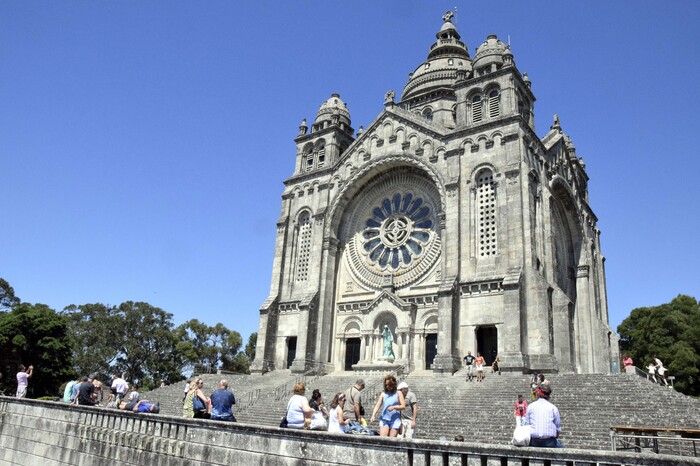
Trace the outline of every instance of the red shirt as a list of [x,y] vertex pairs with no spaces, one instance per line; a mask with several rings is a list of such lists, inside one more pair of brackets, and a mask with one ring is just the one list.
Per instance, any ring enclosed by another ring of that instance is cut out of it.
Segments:
[[517,400],[514,404],[515,410],[514,409],[514,414],[516,417],[520,417],[525,416],[527,410],[528,404],[524,399],[522,402],[517,402]]
[[632,358],[630,357],[628,357],[623,359],[623,365],[624,367],[631,366],[634,364]]

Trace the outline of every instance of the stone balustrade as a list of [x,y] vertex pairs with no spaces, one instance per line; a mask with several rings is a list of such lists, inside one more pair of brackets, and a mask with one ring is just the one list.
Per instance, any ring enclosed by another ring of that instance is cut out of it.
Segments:
[[[62,464],[81,465],[104,461],[126,465],[187,465],[200,463],[219,465],[241,464],[252,465],[330,464],[343,465],[465,465],[469,466],[496,465],[558,466],[573,465],[679,465],[682,459],[674,456],[566,449],[541,449],[429,440],[406,441],[394,439],[302,431],[146,414],[141,414],[91,407],[72,406],[56,402],[0,397],[0,464],[53,466]],[[683,464],[700,464],[700,459],[682,458]]]

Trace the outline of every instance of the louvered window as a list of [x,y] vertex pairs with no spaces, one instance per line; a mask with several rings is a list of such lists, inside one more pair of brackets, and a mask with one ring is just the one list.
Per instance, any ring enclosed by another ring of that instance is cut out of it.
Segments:
[[314,156],[313,152],[308,152],[306,155],[306,169],[307,171],[312,169],[313,168],[314,160]]
[[497,249],[497,238],[496,191],[492,172],[488,170],[481,172],[477,180],[477,192],[478,220],[479,256],[484,257],[496,255]]
[[311,218],[308,212],[304,212],[299,218],[298,229],[298,239],[296,264],[297,262],[296,279],[297,282],[303,282],[308,279],[309,267],[309,262],[311,247],[311,241],[312,229]]
[[482,118],[482,103],[481,96],[475,96],[472,100],[472,119],[473,123],[481,122]]
[[325,147],[321,147],[318,151],[318,167],[320,167],[324,166],[325,158]]
[[489,117],[494,118],[498,117],[500,113],[500,95],[499,91],[494,89],[489,94]]

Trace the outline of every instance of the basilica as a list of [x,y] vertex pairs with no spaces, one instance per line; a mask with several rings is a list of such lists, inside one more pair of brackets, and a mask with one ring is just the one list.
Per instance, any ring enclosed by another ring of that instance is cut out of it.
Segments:
[[543,138],[534,131],[535,98],[527,75],[519,72],[509,46],[492,34],[471,55],[447,12],[424,61],[413,70],[399,98],[393,90],[386,93],[383,112],[365,129],[353,129],[347,104],[335,93],[322,103],[313,122],[302,121],[296,139],[296,162],[293,174],[285,182],[280,216],[276,225],[276,241],[269,298],[261,305],[256,354],[251,370],[258,373],[288,368],[294,373],[358,371],[427,370],[448,375],[459,369],[467,352],[481,353],[489,364],[498,356],[502,370],[526,373],[533,371],[589,373],[608,373],[618,357],[618,337],[609,326],[604,262],[596,216],[589,204],[587,168],[556,117]]

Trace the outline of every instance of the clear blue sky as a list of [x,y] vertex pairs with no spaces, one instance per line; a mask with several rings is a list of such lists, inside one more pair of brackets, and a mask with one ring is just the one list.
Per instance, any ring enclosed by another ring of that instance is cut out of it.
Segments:
[[616,327],[634,307],[663,304],[682,292],[700,298],[698,231],[700,68],[700,1],[497,2],[435,1],[252,1],[72,1],[6,1],[0,4],[0,206],[0,273],[24,301],[45,303],[58,311],[71,304],[99,302],[116,305],[127,300],[145,301],[174,314],[176,324],[195,317],[212,324],[219,321],[246,336],[257,329],[258,310],[269,291],[276,221],[280,213],[282,181],[293,173],[295,153],[294,139],[303,116],[312,122],[320,104],[336,91],[348,105],[354,127],[366,126],[382,111],[384,92],[393,88],[399,96],[410,72],[425,59],[446,10],[458,6],[457,27],[471,52],[491,33],[511,42],[517,67],[533,81],[537,133],[545,135],[556,112],[588,167],[591,208],[598,214],[606,263],[611,326]]

